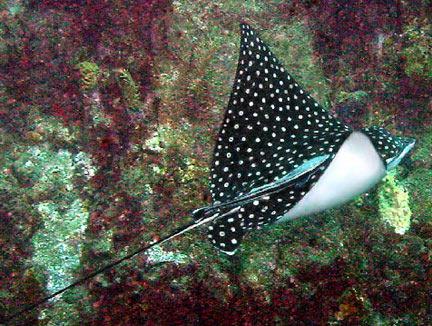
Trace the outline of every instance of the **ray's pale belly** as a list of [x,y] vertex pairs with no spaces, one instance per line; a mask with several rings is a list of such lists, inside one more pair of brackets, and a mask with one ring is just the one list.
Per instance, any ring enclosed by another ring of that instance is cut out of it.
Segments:
[[339,206],[351,200],[356,196],[365,192],[371,188],[385,176],[386,170],[383,163],[371,142],[367,136],[359,131],[355,131],[346,139],[333,160],[316,184],[290,211],[279,219],[279,222],[290,220],[299,217],[311,215],[325,210],[331,208]]

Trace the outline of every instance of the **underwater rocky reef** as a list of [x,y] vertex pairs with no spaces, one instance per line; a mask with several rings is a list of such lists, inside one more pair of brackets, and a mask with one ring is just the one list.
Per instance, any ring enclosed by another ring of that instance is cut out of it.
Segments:
[[316,99],[344,122],[356,128],[374,125],[383,126],[394,134],[414,137],[417,141],[408,165],[401,166],[367,193],[340,208],[249,233],[234,257],[219,252],[209,243],[204,229],[194,231],[127,261],[14,319],[10,324],[43,325],[432,325],[432,90],[432,29],[430,0],[314,1],[155,0],[137,1],[113,0],[7,0],[0,3],[0,322],[24,308],[102,266],[168,234],[192,220],[191,210],[210,203],[208,175],[213,147],[232,86],[238,57],[240,21],[246,21],[256,28],[288,70]]

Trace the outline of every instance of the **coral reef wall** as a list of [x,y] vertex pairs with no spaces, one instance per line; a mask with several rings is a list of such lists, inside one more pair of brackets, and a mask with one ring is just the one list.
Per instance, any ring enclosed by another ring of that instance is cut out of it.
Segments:
[[191,220],[190,211],[209,202],[208,176],[213,144],[228,98],[237,62],[240,21],[245,20],[254,26],[297,80],[309,90],[315,98],[344,121],[356,127],[380,125],[395,133],[413,136],[418,140],[409,166],[403,167],[368,193],[342,208],[249,234],[234,258],[215,252],[202,231],[193,232],[120,265],[15,319],[16,324],[67,325],[382,325],[432,325],[432,109],[431,4],[429,0],[317,1],[295,0],[288,1],[96,0],[81,1],[29,0],[8,0],[0,4],[0,322],[23,308],[101,266],[167,234]]

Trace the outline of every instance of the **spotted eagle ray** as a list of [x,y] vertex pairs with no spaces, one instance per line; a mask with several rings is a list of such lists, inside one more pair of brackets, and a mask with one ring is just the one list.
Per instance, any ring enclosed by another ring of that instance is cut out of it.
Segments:
[[198,221],[206,216],[213,216],[211,224],[208,228],[208,237],[215,247],[228,254],[234,254],[246,232],[274,223],[314,214],[342,204],[369,189],[385,176],[386,172],[395,167],[414,146],[415,140],[410,138],[395,137],[383,128],[373,127],[354,131],[329,113],[306,92],[285,69],[268,47],[248,24],[241,25],[241,40],[239,60],[233,88],[214,152],[211,173],[211,190],[213,205],[194,211]]
[[207,236],[213,245],[221,251],[230,255],[235,253],[247,232],[272,224],[318,213],[330,208],[339,206],[368,190],[381,180],[389,170],[395,168],[414,146],[415,142],[413,138],[394,136],[381,127],[371,127],[355,131],[330,114],[305,91],[285,69],[256,32],[247,23],[241,23],[240,53],[233,88],[214,150],[211,172],[211,185],[212,205],[192,211],[194,222],[166,237],[134,252],[95,271],[64,288],[14,314],[12,318],[32,309],[69,289],[155,246],[166,242],[201,225],[209,223]]

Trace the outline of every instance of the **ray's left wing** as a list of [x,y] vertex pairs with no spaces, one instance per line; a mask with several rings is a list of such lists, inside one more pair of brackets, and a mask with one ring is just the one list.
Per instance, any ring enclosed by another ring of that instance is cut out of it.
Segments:
[[311,160],[297,168],[285,177],[269,184],[255,189],[248,193],[226,202],[197,210],[196,213],[200,213],[203,217],[215,214],[220,214],[208,228],[208,237],[214,246],[220,250],[228,254],[234,254],[240,244],[245,233],[249,230],[260,228],[265,225],[270,224],[276,221],[289,211],[302,196],[310,190],[321,174],[328,166],[330,159],[330,155],[324,155]]
[[298,168],[302,168],[315,158],[325,156],[326,160],[321,163],[318,168],[308,172],[304,177],[295,178],[265,195],[260,195],[252,200],[240,201],[238,208],[220,218],[216,218],[209,227],[208,235],[213,244],[222,251],[232,254],[237,248],[243,235],[249,230],[255,229],[274,222],[290,210],[313,186],[328,166],[344,141],[353,131],[330,114],[305,91],[284,68],[254,30],[244,22],[241,26],[241,37],[240,52],[236,74],[232,91],[215,147],[211,172],[211,191],[214,206],[241,199],[254,193],[254,188],[265,192],[278,182]]
[[262,186],[281,178],[311,158],[324,154],[334,155],[347,136],[351,133],[351,129],[332,116],[311,97],[286,71],[255,31],[248,24],[241,24],[241,40],[239,61],[232,91],[215,147],[211,172],[211,192],[214,203],[227,201],[249,192],[254,188]]

